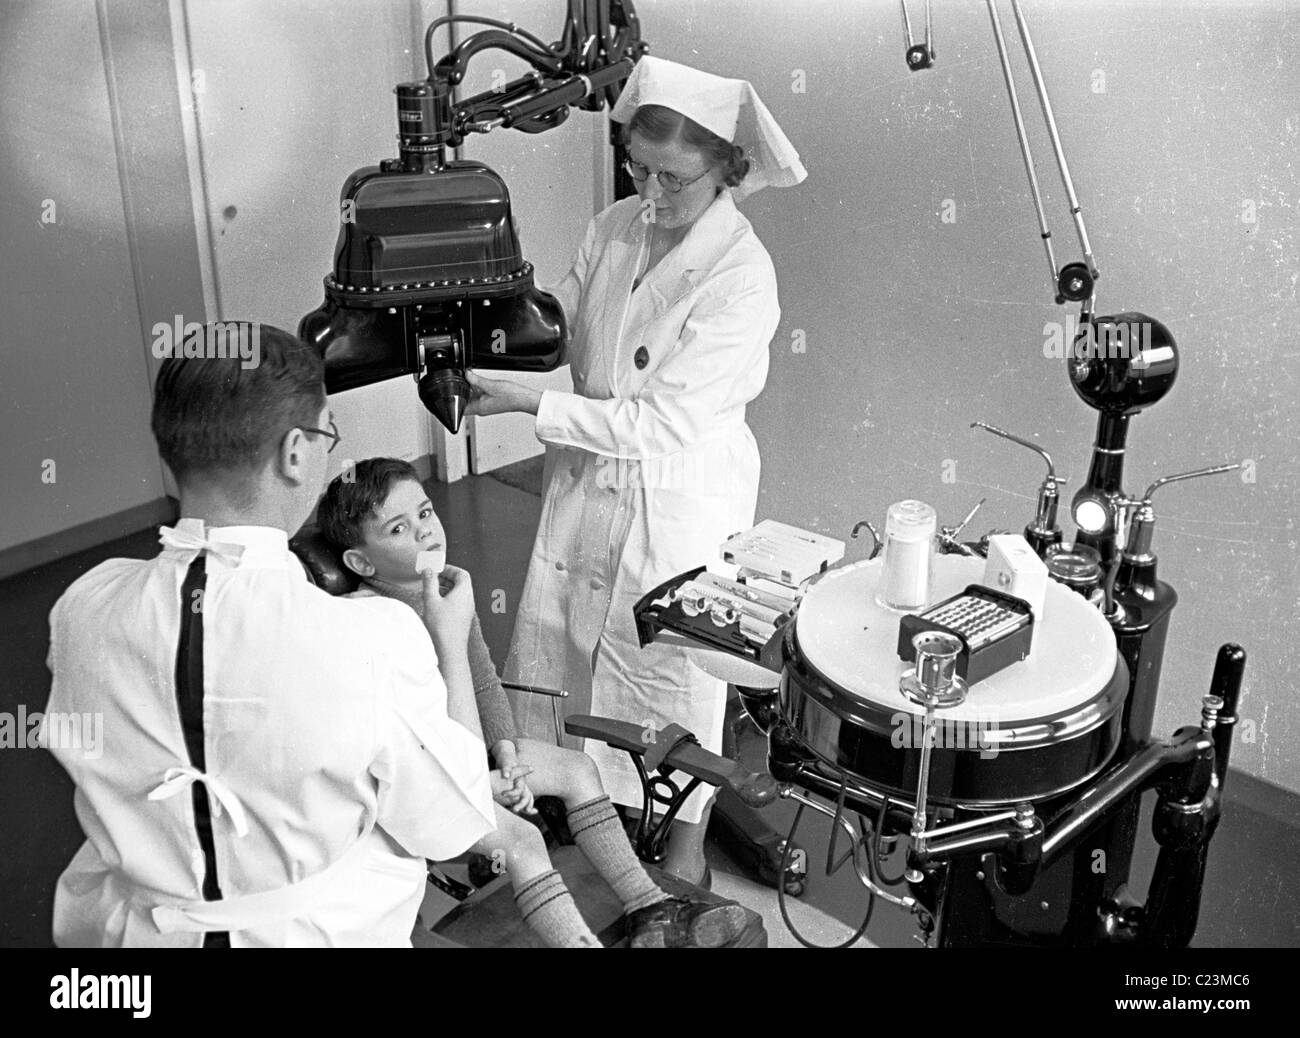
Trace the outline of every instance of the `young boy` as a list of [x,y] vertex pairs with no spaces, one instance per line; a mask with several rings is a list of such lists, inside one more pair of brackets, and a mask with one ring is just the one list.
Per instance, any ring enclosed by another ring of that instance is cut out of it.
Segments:
[[[532,812],[533,795],[559,796],[567,807],[567,821],[576,843],[624,903],[632,947],[705,947],[722,945],[736,937],[744,926],[744,910],[734,903],[706,904],[670,897],[652,881],[634,854],[615,809],[603,789],[596,766],[585,753],[517,737],[514,719],[475,615],[466,648],[484,740],[496,767],[491,773],[498,828],[475,846],[480,853],[503,856],[523,918],[551,946],[600,946],[577,909],[558,872],[553,869],[539,829],[516,815]],[[445,532],[412,466],[398,459],[375,458],[360,462],[352,473],[333,479],[318,508],[317,524],[328,541],[341,553],[344,564],[363,579],[356,596],[380,595],[404,601],[424,618],[429,597],[439,595],[438,574],[445,564]],[[417,561],[422,552],[435,553],[435,565],[418,572]],[[440,653],[440,666],[457,664]]]

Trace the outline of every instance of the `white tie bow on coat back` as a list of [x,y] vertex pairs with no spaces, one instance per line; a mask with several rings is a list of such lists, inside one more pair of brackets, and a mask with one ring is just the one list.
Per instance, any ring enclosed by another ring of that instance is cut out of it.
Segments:
[[202,772],[191,766],[178,766],[167,769],[163,777],[163,781],[148,794],[149,801],[158,801],[168,799],[191,787],[195,781],[203,782],[214,799],[214,815],[220,817],[223,807],[229,815],[236,834],[240,837],[245,836],[249,830],[246,813],[241,802],[229,787],[219,778]]
[[206,552],[223,560],[231,565],[238,565],[243,556],[245,550],[242,545],[209,541],[206,536],[197,535],[190,529],[179,527],[160,527],[159,541],[166,548],[176,549],[189,554],[188,562],[201,552]]

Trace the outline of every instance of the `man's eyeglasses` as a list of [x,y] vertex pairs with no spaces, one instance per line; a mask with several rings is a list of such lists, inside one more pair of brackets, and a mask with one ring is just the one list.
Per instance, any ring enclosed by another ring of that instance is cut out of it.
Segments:
[[[711,167],[700,174],[687,180],[683,180],[671,172],[660,171],[656,176],[663,189],[670,193],[678,193],[685,187],[699,180],[711,172]],[[649,178],[650,174],[648,167],[643,164],[627,159],[624,164],[627,171],[634,181],[639,183],[644,182]]]
[[336,422],[331,418],[329,424],[331,425],[329,430],[307,427],[300,427],[301,431],[305,433],[322,435],[330,437],[332,441],[327,451],[327,454],[332,452],[341,440],[341,437],[337,430]]

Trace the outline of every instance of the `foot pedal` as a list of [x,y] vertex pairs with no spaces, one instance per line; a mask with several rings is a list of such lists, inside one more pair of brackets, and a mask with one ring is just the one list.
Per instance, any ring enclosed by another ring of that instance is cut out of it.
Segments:
[[[778,888],[786,839],[771,828],[761,814],[747,805],[730,788],[722,787],[719,792],[711,817],[709,833],[744,870],[750,878],[774,889]],[[806,885],[806,853],[796,843],[790,854],[790,867],[785,874],[785,889],[787,896],[801,897]]]

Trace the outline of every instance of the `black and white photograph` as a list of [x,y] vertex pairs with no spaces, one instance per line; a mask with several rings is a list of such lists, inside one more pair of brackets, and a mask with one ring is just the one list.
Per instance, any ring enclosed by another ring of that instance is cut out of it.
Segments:
[[[1300,948],[1300,57],[1300,2],[1267,0],[5,0],[0,7],[0,443],[0,948],[48,950],[49,1007],[150,1016],[150,965],[200,985],[164,948],[1032,950],[1043,977],[1067,961],[1100,974],[1082,1018],[1192,1013],[1229,1021],[1268,1003],[1248,964],[1260,950]],[[68,949],[153,949],[148,960],[64,958]]]

